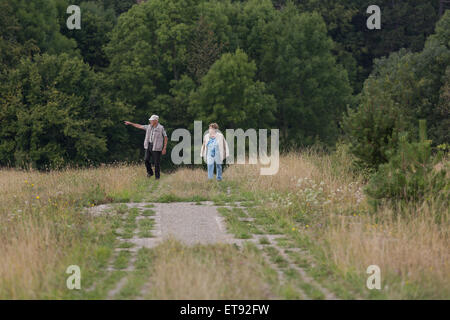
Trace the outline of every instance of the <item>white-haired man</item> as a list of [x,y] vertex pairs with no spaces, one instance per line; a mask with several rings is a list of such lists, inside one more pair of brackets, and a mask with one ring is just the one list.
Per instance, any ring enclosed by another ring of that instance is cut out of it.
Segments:
[[145,156],[145,162],[147,173],[147,177],[153,176],[153,172],[152,168],[151,159],[153,160],[155,168],[155,179],[160,179],[160,166],[161,154],[164,155],[166,154],[166,150],[168,139],[166,132],[163,126],[159,122],[159,117],[156,115],[152,115],[149,119],[150,125],[144,125],[136,124],[125,120],[125,125],[130,125],[136,128],[141,129],[146,131],[144,142]]

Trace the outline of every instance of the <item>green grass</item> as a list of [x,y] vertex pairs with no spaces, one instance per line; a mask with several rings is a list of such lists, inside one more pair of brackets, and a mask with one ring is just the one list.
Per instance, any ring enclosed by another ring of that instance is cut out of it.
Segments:
[[185,201],[185,199],[169,193],[165,194],[164,194],[158,198],[156,202],[165,203],[177,202],[181,202]]
[[139,227],[139,229],[138,236],[142,238],[148,238],[153,237],[152,232],[151,232],[153,228],[154,224],[154,220],[153,219],[149,219],[145,218],[144,219],[140,219],[138,223]]
[[253,237],[252,234],[259,231],[250,223],[241,221],[235,211],[231,210],[227,208],[218,208],[219,213],[221,213],[224,217],[228,227],[231,233],[233,233],[236,238],[241,239],[249,239]]
[[303,295],[299,292],[298,288],[297,288],[292,284],[286,284],[282,286],[281,286],[279,290],[279,293],[282,299],[287,300],[298,300],[303,299]]
[[236,216],[242,218],[246,218],[247,216],[247,215],[244,211],[243,209],[239,208],[232,208],[231,210],[231,214],[232,213]]
[[113,206],[114,209],[117,214],[123,214],[127,212],[128,212],[128,206],[125,204],[118,204]]
[[138,208],[131,208],[129,211],[129,215],[130,219],[132,217],[134,218],[138,216],[140,212],[140,209]]
[[[243,201],[239,204],[247,208],[217,208],[223,216],[230,232],[238,239],[252,239],[254,234],[283,234],[282,238],[275,239],[276,242],[296,265],[302,268],[314,279],[342,298],[354,298],[354,288],[360,284],[361,278],[349,275],[340,278],[327,257],[320,256],[320,251],[308,236],[291,230],[294,223],[305,220],[301,218],[309,213],[301,211],[298,215],[288,215],[265,205],[265,195],[241,190],[235,182],[216,184],[215,188],[220,191],[209,197],[198,195],[187,197],[180,197],[173,194],[152,195],[148,190],[156,190],[159,186],[164,187],[164,178],[162,182],[146,181],[137,183],[136,190],[123,190],[111,196],[115,202],[134,201],[150,196],[157,198],[151,200],[165,203],[174,202],[192,202],[202,206],[201,201],[212,200],[216,206],[235,205],[234,201]],[[83,276],[83,288],[96,284],[95,289],[88,292],[70,292],[66,296],[77,299],[103,299],[122,277],[127,276],[127,283],[114,298],[121,299],[132,299],[140,296],[141,289],[150,277],[152,262],[152,249],[140,249],[137,253],[134,271],[128,272],[120,271],[128,267],[132,253],[126,250],[119,251],[113,263],[114,268],[119,271],[108,272],[104,271],[114,252],[114,243],[116,248],[127,249],[136,246],[130,242],[116,240],[114,235],[119,235],[126,240],[132,238],[137,230],[137,236],[145,238],[151,237],[155,221],[151,218],[141,218],[155,216],[154,204],[144,205],[148,209],[129,208],[124,203],[116,203],[108,216],[96,218],[100,227],[94,227],[91,234],[85,240],[91,242],[98,230],[107,230],[107,239],[102,239],[95,243],[91,251],[79,253],[86,258],[86,266],[82,264]],[[282,270],[287,280],[282,286],[279,282],[277,272],[264,261],[259,261],[272,293],[280,299],[299,299],[303,297],[300,291],[304,292],[312,299],[323,299],[325,295],[313,285],[305,282],[298,271],[290,267],[277,248],[272,246],[267,236],[261,236],[258,243],[266,246],[263,249],[275,265]],[[289,248],[301,248],[311,252],[315,263],[313,268],[309,260]],[[372,298],[379,298],[383,295],[369,292],[365,294]],[[227,186],[231,186],[231,194],[227,194]],[[112,231],[120,228],[122,230],[119,234]],[[241,221],[246,218],[253,218],[253,221]],[[244,246],[253,247],[254,243],[249,243]],[[254,251],[260,250],[255,246]],[[94,196],[100,199],[101,195]],[[364,295],[357,291],[360,296]]]
[[308,261],[305,257],[300,254],[296,252],[285,249],[285,251],[284,251],[292,260],[296,265],[302,268],[306,268],[311,266],[310,265]]
[[115,260],[113,265],[115,269],[119,269],[118,270],[127,268],[131,257],[131,253],[129,251],[123,250],[121,251],[119,251],[117,256]]
[[131,198],[131,195],[130,190],[121,190],[120,192],[108,194],[108,198],[109,197],[113,199],[113,202],[120,203],[126,202],[130,202]]
[[117,247],[118,248],[131,248],[135,246],[135,244],[134,243],[122,241]]
[[[113,227],[118,220],[118,216],[99,216],[91,218],[90,224],[91,228],[91,232],[87,232],[83,240],[84,244],[79,248],[84,248],[67,257],[71,264],[76,261],[82,272],[81,290],[68,290],[65,286],[65,282],[67,275],[64,271],[61,274],[61,279],[55,279],[56,283],[60,284],[61,288],[57,289],[52,295],[46,297],[52,299],[104,299],[107,292],[122,275],[106,271],[109,261],[113,255],[114,247],[116,240],[116,236],[113,231]],[[98,230],[107,230],[103,233],[98,233]],[[93,288],[93,290],[87,290]]]
[[125,231],[119,234],[119,236],[123,239],[129,239],[133,238],[134,234],[134,232],[133,231],[125,230]]
[[127,273],[124,271],[114,271],[106,273],[102,276],[98,276],[96,279],[95,286],[92,290],[85,290],[83,284],[85,281],[83,276],[82,290],[72,290],[71,292],[78,295],[74,299],[87,299],[91,300],[96,299],[105,299],[109,291],[113,289],[117,284]]
[[137,225],[135,220],[128,220],[126,221],[122,224],[122,226],[123,228],[128,231],[133,231],[137,226]]
[[148,210],[144,210],[142,213],[143,216],[153,216],[157,213],[155,211],[151,209],[146,209]]
[[275,212],[270,210],[257,207],[252,208],[247,208],[250,217],[254,218],[253,223],[260,228],[262,232],[270,234],[281,234],[283,233],[282,229],[279,224],[280,223],[279,219],[279,215]]
[[245,207],[253,207],[257,204],[256,203],[255,201],[242,201],[240,204],[240,206]]
[[289,268],[283,271],[286,277],[286,279],[303,290],[307,296],[313,299],[320,300],[324,299],[325,295],[318,289],[313,285],[302,280],[302,278],[298,271],[292,268]]
[[151,269],[151,265],[153,258],[154,253],[152,249],[145,248],[141,248],[137,253],[135,264],[136,270],[129,273],[126,284],[114,298],[117,299],[131,299],[139,297],[141,293],[142,288],[148,280],[150,276]]
[[280,255],[278,250],[275,248],[271,246],[265,246],[263,250],[268,254],[272,262],[276,264],[277,266],[281,268],[285,268],[288,267],[289,263]]
[[292,240],[291,240],[287,238],[276,238],[275,240],[278,246],[286,248],[294,248],[295,246]]
[[[230,199],[238,199],[243,200],[240,205],[247,207],[248,214],[241,208],[218,208],[219,212],[224,216],[228,229],[238,239],[250,239],[255,234],[284,234],[284,237],[275,239],[277,245],[283,248],[306,247],[304,243],[291,235],[291,224],[283,218],[280,219],[279,213],[264,207],[253,207],[257,203],[261,203],[254,194],[234,192],[231,196],[226,194],[226,187],[218,187],[224,190],[222,196],[215,196],[209,199],[202,196],[180,197],[170,194],[165,194],[158,197],[156,201],[165,203],[174,202],[194,202],[198,205],[202,205],[201,201],[212,200],[217,206],[229,205],[233,206],[234,202],[230,203]],[[277,249],[271,246],[268,238],[263,236],[259,240],[260,244],[267,245],[264,249],[267,253],[271,261],[279,267],[284,273],[289,282],[281,286],[278,282],[278,275],[272,268],[266,265],[264,269],[271,282],[271,290],[284,299],[302,299],[300,289],[313,299],[323,299],[324,295],[313,285],[304,282],[296,270],[289,267],[289,263],[281,255]],[[121,204],[116,211],[121,214],[127,213],[122,224],[123,231],[122,238],[133,237],[133,231],[137,228],[139,237],[152,237],[152,231],[154,223],[154,219],[142,219],[136,220],[137,216],[151,217],[155,215],[155,211],[151,209],[155,206],[152,204],[144,206],[149,209],[141,211],[137,208],[125,209]],[[130,299],[138,297],[143,284],[149,275],[151,263],[151,253],[142,254],[140,249],[135,265],[136,270],[128,273],[127,283],[115,298],[120,299]],[[306,259],[296,252],[287,250],[285,251],[296,265],[303,268],[316,280],[321,282],[328,279],[326,275],[312,269]],[[114,262],[115,269],[122,269],[127,266],[130,258],[129,252],[121,251]],[[128,248],[134,245],[123,241],[118,246],[122,248]],[[348,292],[344,289],[341,296],[348,297]],[[255,221],[241,221],[251,216]],[[330,289],[334,291],[335,287]]]

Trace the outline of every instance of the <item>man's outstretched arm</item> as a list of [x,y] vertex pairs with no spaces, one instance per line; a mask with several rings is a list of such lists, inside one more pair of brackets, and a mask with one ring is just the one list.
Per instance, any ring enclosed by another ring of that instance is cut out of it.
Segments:
[[147,129],[142,125],[133,123],[128,121],[124,121],[125,125],[130,125],[136,128],[144,130]]

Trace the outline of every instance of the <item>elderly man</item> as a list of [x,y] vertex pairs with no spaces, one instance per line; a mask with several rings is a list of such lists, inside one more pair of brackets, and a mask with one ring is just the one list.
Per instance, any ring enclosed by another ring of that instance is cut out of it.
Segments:
[[164,128],[159,122],[159,117],[156,115],[152,115],[149,119],[150,125],[144,125],[136,124],[125,120],[125,125],[130,125],[136,128],[141,129],[146,131],[144,142],[145,156],[145,163],[147,171],[147,177],[153,176],[153,172],[150,158],[153,159],[154,164],[155,168],[155,179],[160,179],[160,166],[161,154],[164,155],[166,154],[166,150],[168,138]]

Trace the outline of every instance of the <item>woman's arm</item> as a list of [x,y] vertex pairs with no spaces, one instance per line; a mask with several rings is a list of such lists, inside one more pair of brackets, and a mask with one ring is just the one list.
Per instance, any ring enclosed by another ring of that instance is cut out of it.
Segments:
[[224,152],[223,157],[223,159],[227,158],[229,155],[229,148],[226,140],[224,136],[222,134],[222,140]]
[[209,138],[209,134],[208,133],[204,135],[203,142],[201,150],[200,156],[203,157],[204,152],[206,157],[206,154],[207,142]]

